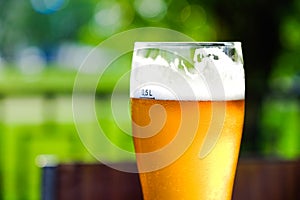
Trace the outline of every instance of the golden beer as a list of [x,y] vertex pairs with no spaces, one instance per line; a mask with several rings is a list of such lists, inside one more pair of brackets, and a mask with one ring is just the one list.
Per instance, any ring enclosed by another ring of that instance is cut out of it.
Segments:
[[[232,189],[238,157],[242,131],[244,115],[244,100],[235,100],[223,102],[197,101],[199,109],[199,125],[194,139],[191,144],[183,154],[171,164],[161,169],[152,172],[140,173],[140,178],[142,186],[144,198],[146,200],[169,200],[174,199],[178,200],[183,199],[190,200],[231,199]],[[143,153],[152,152],[165,146],[174,138],[181,121],[181,109],[182,105],[189,110],[189,104],[196,103],[189,101],[161,100],[143,99],[131,98],[132,118],[133,122],[140,126],[144,126],[150,123],[149,114],[149,109],[154,105],[160,104],[165,110],[167,118],[163,128],[154,136],[147,138],[142,138],[134,137],[134,142],[136,153]],[[218,109],[218,106],[212,107],[212,103],[219,104],[225,104],[226,113],[219,138],[215,146],[209,154],[204,158],[199,158],[199,152],[208,130],[209,126],[217,126],[211,122],[212,117],[212,108]],[[138,166],[147,163],[147,160],[141,160],[137,157]],[[142,130],[133,125],[133,132],[138,132]],[[190,115],[191,121],[196,116]],[[149,161],[149,165],[154,164]],[[139,133],[143,135],[148,133]]]
[[143,194],[145,200],[227,200],[231,199],[236,168],[238,160],[244,117],[244,105],[245,83],[241,45],[239,42],[193,43],[171,43],[139,42],[135,44],[130,82],[130,89],[132,124],[132,131],[138,168]]

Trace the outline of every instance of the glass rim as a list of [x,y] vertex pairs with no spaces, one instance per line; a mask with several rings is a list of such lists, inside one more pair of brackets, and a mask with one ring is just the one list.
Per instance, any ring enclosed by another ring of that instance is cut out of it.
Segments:
[[233,47],[237,46],[241,46],[241,42],[239,41],[228,41],[224,42],[220,41],[210,42],[202,42],[198,41],[192,42],[142,42],[138,41],[134,43],[135,48],[146,47],[228,47],[232,46]]

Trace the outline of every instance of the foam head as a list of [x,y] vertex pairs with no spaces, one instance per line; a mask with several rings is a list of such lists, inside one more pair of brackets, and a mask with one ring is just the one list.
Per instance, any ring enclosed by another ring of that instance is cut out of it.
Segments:
[[241,47],[241,43],[237,42],[198,43],[181,43],[167,42],[169,43],[136,42],[132,63],[132,68],[130,82],[130,98],[146,98],[168,100],[202,100],[204,101],[211,100],[215,101],[244,99],[245,87],[245,83],[242,54]]

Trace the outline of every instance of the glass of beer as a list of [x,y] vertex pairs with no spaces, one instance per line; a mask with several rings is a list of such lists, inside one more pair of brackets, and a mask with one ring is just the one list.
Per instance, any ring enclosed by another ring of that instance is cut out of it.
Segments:
[[138,168],[144,200],[167,200],[171,199],[202,200],[216,199],[220,200],[231,199],[236,167],[238,160],[244,117],[244,103],[245,83],[241,42],[136,42],[133,54],[130,82],[130,89],[132,124],[132,131]]

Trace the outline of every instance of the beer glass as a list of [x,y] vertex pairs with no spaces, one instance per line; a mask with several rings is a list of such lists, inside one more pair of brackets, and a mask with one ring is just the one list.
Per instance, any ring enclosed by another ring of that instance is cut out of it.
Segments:
[[130,81],[130,89],[132,124],[132,131],[138,168],[144,200],[156,200],[185,199],[190,200],[231,199],[233,186],[241,139],[244,117],[244,103],[245,83],[241,42],[194,42],[190,43],[174,42],[136,42],[134,48]]

